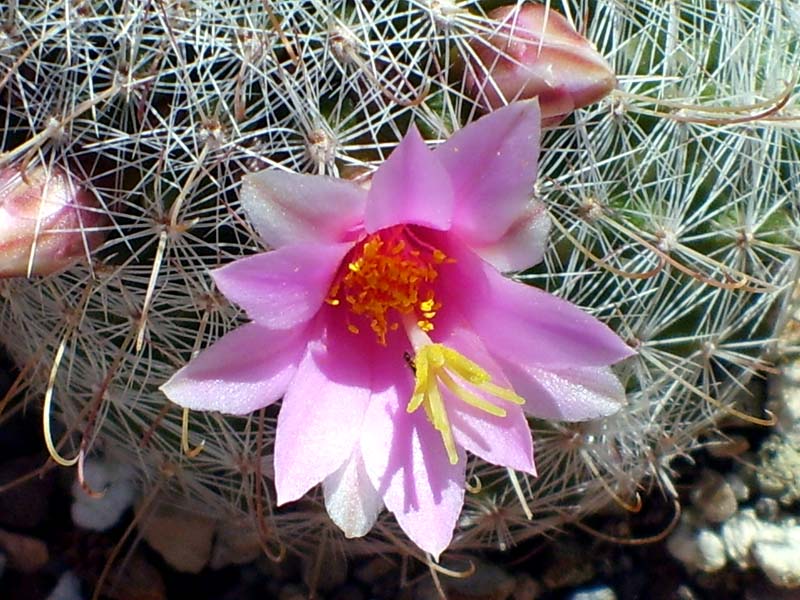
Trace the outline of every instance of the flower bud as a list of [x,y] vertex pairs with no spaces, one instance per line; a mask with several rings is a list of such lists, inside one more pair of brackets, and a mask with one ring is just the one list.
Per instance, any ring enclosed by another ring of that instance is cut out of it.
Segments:
[[488,38],[475,40],[471,44],[477,58],[467,74],[467,83],[478,102],[489,110],[494,110],[511,101],[538,97],[544,126],[556,125],[575,109],[597,101],[609,93],[616,85],[616,78],[610,67],[589,41],[575,30],[563,15],[541,4],[525,4],[520,7],[507,5],[489,12],[489,16],[501,24]]
[[24,171],[14,167],[0,168],[0,277],[9,277],[50,274],[63,268],[83,257],[106,237],[100,227],[105,220],[96,200],[90,192],[76,184],[62,168],[37,166]]

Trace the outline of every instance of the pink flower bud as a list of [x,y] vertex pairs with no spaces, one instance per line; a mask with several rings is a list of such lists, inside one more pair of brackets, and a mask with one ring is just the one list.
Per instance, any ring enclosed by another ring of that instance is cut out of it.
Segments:
[[538,97],[544,125],[556,125],[575,109],[597,101],[609,93],[616,85],[616,78],[610,67],[589,41],[575,30],[563,15],[541,4],[525,4],[520,7],[512,6],[500,7],[490,12],[489,16],[502,24],[486,39],[479,39],[471,42],[478,60],[467,73],[467,81],[477,101],[487,109],[494,110],[511,101]]
[[62,168],[39,166],[23,171],[15,167],[0,169],[0,277],[9,277],[50,274],[65,267],[83,257],[106,237],[100,227],[105,219],[94,196],[85,189],[77,186]]

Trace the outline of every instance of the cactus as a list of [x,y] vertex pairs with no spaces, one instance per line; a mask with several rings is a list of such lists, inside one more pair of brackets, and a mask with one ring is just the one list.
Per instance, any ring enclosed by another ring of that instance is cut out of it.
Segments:
[[[0,16],[0,169],[55,168],[93,196],[107,216],[106,241],[83,262],[49,275],[1,281],[0,339],[22,370],[6,413],[44,403],[44,423],[55,422],[52,452],[68,465],[98,451],[134,465],[145,493],[158,491],[196,510],[252,519],[269,554],[317,548],[321,539],[340,539],[315,493],[287,509],[275,510],[270,459],[277,411],[271,408],[243,418],[207,413],[182,414],[157,388],[193,355],[245,319],[214,290],[208,271],[262,247],[238,200],[240,178],[249,171],[271,168],[363,179],[390,153],[413,120],[433,145],[480,114],[469,83],[476,77],[473,47],[498,27],[486,14],[497,2],[415,0],[367,3],[346,0],[53,3],[35,0],[9,6]],[[549,2],[595,43],[617,73],[619,86],[608,99],[579,111],[544,135],[537,191],[555,223],[545,263],[516,277],[575,302],[611,326],[640,352],[618,372],[627,385],[629,405],[614,417],[583,424],[532,422],[539,478],[517,475],[473,459],[468,468],[471,486],[453,548],[504,547],[591,513],[613,500],[633,510],[640,491],[657,484],[674,497],[669,462],[720,436],[719,419],[733,417],[768,423],[768,417],[743,414],[740,403],[750,377],[764,375],[775,324],[797,270],[800,121],[793,57],[800,53],[800,14],[789,4],[741,1],[712,6],[701,0],[566,0]],[[369,536],[347,545],[350,551],[413,550],[387,514]]]

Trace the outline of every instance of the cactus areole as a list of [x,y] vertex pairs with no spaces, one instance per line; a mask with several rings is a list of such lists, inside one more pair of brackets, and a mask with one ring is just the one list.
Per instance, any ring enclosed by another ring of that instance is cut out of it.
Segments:
[[536,100],[510,105],[472,123],[432,152],[414,127],[373,175],[369,190],[345,180],[269,170],[245,176],[241,198],[248,216],[272,251],[236,260],[211,274],[222,294],[246,310],[252,321],[222,337],[183,367],[161,388],[170,399],[186,408],[244,414],[281,400],[273,460],[279,505],[297,499],[321,481],[330,518],[350,537],[367,534],[384,504],[416,545],[436,557],[449,545],[464,500],[466,451],[491,463],[534,474],[533,444],[525,413],[549,419],[584,420],[614,413],[624,399],[623,387],[608,367],[633,352],[611,329],[570,303],[503,276],[500,272],[524,269],[542,258],[550,223],[542,205],[531,199],[537,168],[541,114]]

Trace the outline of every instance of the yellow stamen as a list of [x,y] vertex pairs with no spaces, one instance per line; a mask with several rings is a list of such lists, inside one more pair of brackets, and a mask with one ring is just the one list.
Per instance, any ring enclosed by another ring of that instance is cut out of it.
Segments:
[[[490,396],[519,405],[524,404],[524,400],[511,389],[499,386],[491,382],[491,377],[487,371],[452,348],[436,343],[425,343],[419,346],[414,360],[415,368],[415,387],[407,408],[407,413],[413,413],[422,406],[429,420],[441,435],[450,463],[456,465],[458,458],[451,426],[439,386],[440,382],[459,399],[469,405],[494,416],[505,417],[507,413],[505,409],[480,396],[465,386],[468,384]],[[419,333],[412,337],[419,338]]]
[[[329,305],[346,307],[353,314],[365,317],[370,328],[375,334],[380,344],[387,345],[387,334],[400,328],[398,321],[409,315],[414,316],[420,329],[426,332],[434,330],[433,320],[443,305],[435,299],[434,286],[439,275],[438,270],[442,264],[455,262],[441,251],[431,246],[419,238],[412,229],[405,226],[397,226],[371,234],[354,247],[345,259],[343,266],[330,288],[326,301]],[[347,328],[353,333],[358,334],[361,329],[354,325]]]

